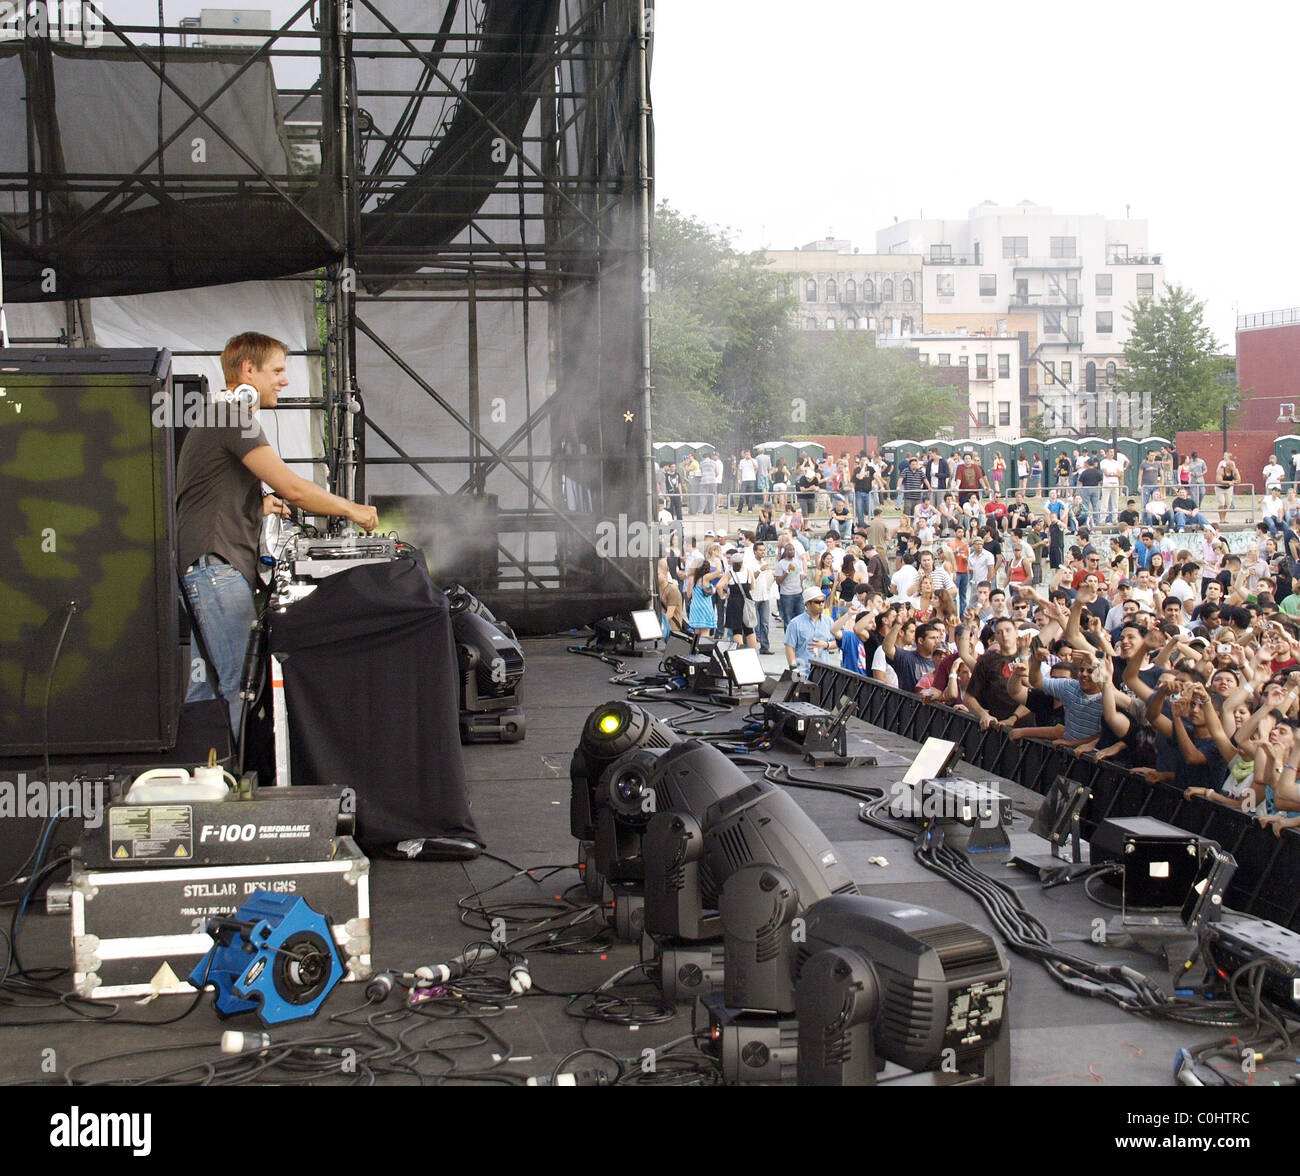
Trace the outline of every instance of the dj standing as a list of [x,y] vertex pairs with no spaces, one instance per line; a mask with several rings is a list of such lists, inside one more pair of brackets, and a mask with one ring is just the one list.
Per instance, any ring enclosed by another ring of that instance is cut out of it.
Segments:
[[[254,590],[257,584],[258,547],[263,515],[286,514],[292,506],[314,515],[345,517],[369,532],[378,524],[376,510],[332,494],[290,470],[272,449],[255,415],[258,408],[275,408],[279,391],[287,385],[285,344],[265,335],[249,332],[232,337],[226,344],[221,359],[226,388],[209,406],[202,423],[190,430],[182,448],[177,471],[178,566],[211,663],[218,676],[217,688],[230,707],[232,726],[237,729],[240,715],[239,682],[251,625],[256,617]],[[212,683],[191,681],[186,701],[215,698]],[[276,493],[262,496],[262,482]]]

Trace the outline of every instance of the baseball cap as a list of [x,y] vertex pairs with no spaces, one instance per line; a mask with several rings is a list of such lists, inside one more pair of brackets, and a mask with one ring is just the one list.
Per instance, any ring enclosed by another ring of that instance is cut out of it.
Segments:
[[704,534],[704,538],[716,537],[715,531],[711,530],[707,530]]
[[815,600],[820,601],[824,599],[823,594],[821,589],[813,586],[810,586],[805,588],[802,594],[802,600],[806,603]]

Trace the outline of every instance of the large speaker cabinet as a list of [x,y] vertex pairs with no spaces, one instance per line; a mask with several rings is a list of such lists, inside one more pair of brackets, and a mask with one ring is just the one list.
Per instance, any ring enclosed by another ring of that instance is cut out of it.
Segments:
[[0,756],[164,750],[174,746],[183,680],[177,638],[178,593],[174,565],[174,464],[169,406],[171,356],[165,349],[52,350],[0,349],[0,508],[7,524],[0,530]]

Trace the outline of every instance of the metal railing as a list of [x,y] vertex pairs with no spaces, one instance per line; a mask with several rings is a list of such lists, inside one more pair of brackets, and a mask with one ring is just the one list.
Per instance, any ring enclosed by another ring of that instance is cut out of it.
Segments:
[[[837,491],[819,490],[812,493],[811,510],[805,509],[808,493],[791,488],[782,494],[771,490],[748,493],[715,491],[710,502],[702,491],[683,490],[668,506],[674,519],[680,519],[689,538],[700,536],[708,528],[733,537],[737,527],[754,528],[759,520],[758,507],[771,507],[777,525],[782,512],[800,505],[804,531],[822,533],[830,527],[833,495],[843,496],[853,519],[857,518],[855,494],[851,487]],[[1135,500],[1141,526],[1162,526],[1171,531],[1177,527],[1172,504],[1162,521],[1147,522],[1142,486],[1133,492],[1124,483],[1118,488],[1112,512],[1106,487],[1097,487],[1096,508],[1080,486],[1058,484],[1053,474],[1045,484],[1019,484],[1009,468],[999,496],[1010,506],[1021,490],[1035,513],[1043,513],[1051,489],[1068,503],[1079,493],[1088,509],[1085,525],[1094,528],[1113,524],[1099,521],[1102,514],[1109,518],[1124,510],[1130,497]],[[1214,486],[1186,487],[1194,496],[1200,491],[1198,510],[1209,523],[1222,527],[1236,526],[1251,529],[1262,519],[1255,483],[1235,482],[1233,504],[1225,507]],[[867,518],[878,504],[892,521],[897,519],[900,498],[906,507],[905,493],[896,487],[874,492]],[[916,491],[910,515],[922,497],[937,507],[946,495],[970,495],[955,488]],[[1160,482],[1167,504],[1182,487],[1179,483]],[[993,496],[982,489],[973,495],[982,504]],[[1283,483],[1283,490],[1300,489],[1300,480]],[[943,525],[936,518],[936,530]]]
[[1287,309],[1239,315],[1237,319],[1237,330],[1246,330],[1300,323],[1300,306]]
[[1237,859],[1238,867],[1224,899],[1233,908],[1300,931],[1300,889],[1292,883],[1300,873],[1300,833],[1288,830],[1280,838],[1238,809],[1202,800],[1186,800],[1181,789],[1171,784],[1151,783],[1124,768],[1085,757],[1038,739],[1011,740],[1001,727],[984,728],[972,714],[921,699],[881,682],[814,660],[809,671],[815,703],[829,709],[847,695],[858,718],[920,744],[930,737],[952,740],[961,747],[963,760],[973,767],[1008,779],[1044,795],[1059,775],[1086,784],[1093,793],[1081,817],[1081,835],[1088,839],[1106,818],[1149,816],[1214,841]]

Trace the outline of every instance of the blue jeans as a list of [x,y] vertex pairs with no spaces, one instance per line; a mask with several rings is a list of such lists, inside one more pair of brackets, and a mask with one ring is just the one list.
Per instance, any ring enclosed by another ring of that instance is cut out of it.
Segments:
[[872,496],[871,491],[855,491],[854,496],[856,522],[866,526],[871,520],[871,513],[873,509]]
[[1190,522],[1202,527],[1209,525],[1208,522],[1202,513],[1198,512],[1194,514],[1181,510],[1175,510],[1174,514],[1177,530],[1182,531],[1186,526]]
[[959,616],[965,612],[970,578],[969,573],[961,573],[959,572],[954,574],[954,581],[956,586],[958,602],[958,612]]
[[[251,627],[257,615],[253,592],[241,573],[229,564],[215,563],[190,569],[183,577],[184,589],[200,629],[205,647],[219,678],[220,695],[229,705],[232,727],[237,731],[242,709],[239,693],[240,679]],[[207,678],[207,671],[203,669],[201,680],[195,680],[196,671],[191,673],[186,701],[211,699],[217,696]],[[196,646],[193,658],[199,658]]]
[[755,601],[757,616],[756,624],[754,630],[760,650],[769,648],[769,622],[771,614],[771,602],[767,600]]
[[778,596],[778,612],[784,625],[788,625],[803,609],[802,594],[783,594]]
[[1099,486],[1080,486],[1079,491],[1083,499],[1085,510],[1089,518],[1089,525],[1100,525],[1100,495],[1101,491]]

